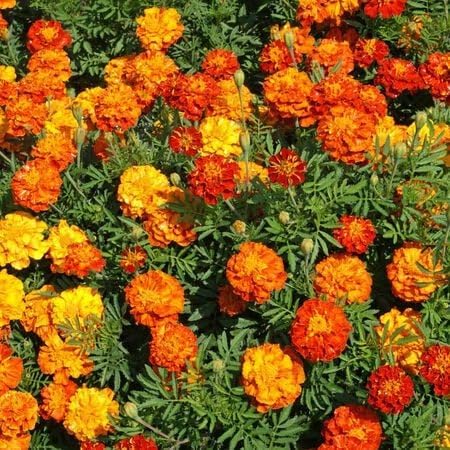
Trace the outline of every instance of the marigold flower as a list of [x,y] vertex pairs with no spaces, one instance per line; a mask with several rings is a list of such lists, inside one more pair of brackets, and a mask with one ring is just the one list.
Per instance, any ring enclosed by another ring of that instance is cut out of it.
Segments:
[[168,49],[173,44],[183,35],[184,27],[181,21],[181,17],[175,8],[164,8],[152,7],[144,9],[144,15],[137,18],[136,21],[138,25],[136,33],[143,47],[147,50],[159,51]]
[[327,39],[332,39],[336,41],[341,42],[345,41],[349,44],[351,49],[354,50],[356,43],[360,37],[357,30],[353,27],[345,24],[339,24],[341,25],[332,26],[324,36]]
[[119,410],[119,404],[114,399],[114,392],[108,388],[100,389],[94,388],[80,387],[70,399],[67,408],[67,412],[64,421],[64,426],[69,433],[74,435],[80,441],[92,440],[99,436],[105,435],[112,431],[112,425],[110,421],[110,416],[118,416]]
[[217,80],[220,80],[232,78],[234,74],[240,67],[238,59],[236,55],[233,51],[224,49],[215,49],[208,51],[202,63],[202,70],[207,74]]
[[142,166],[133,166],[125,170],[121,176],[117,196],[119,202],[122,210],[125,215],[133,218],[141,217],[145,214],[150,214],[161,206],[167,201],[169,190],[169,181],[165,175],[151,165],[144,165]]
[[151,438],[147,438],[142,435],[137,435],[126,439],[123,439],[116,444],[114,448],[116,450],[158,450],[158,446],[156,444]]
[[[417,373],[417,367],[424,349],[424,335],[419,327],[421,322],[421,314],[408,308],[401,312],[397,308],[392,308],[391,310],[380,317],[380,325],[375,327],[375,331],[380,340],[384,335],[384,342],[380,342],[380,346],[383,351],[392,353],[396,362],[408,372]],[[410,342],[402,343],[405,339],[411,340]]]
[[12,390],[0,395],[0,435],[12,438],[16,437],[31,430],[35,427],[38,417],[38,405],[36,400],[29,392],[20,392],[13,390]]
[[259,303],[265,303],[270,299],[270,295],[272,291],[280,290],[284,288],[287,277],[282,258],[277,255],[273,250],[260,243],[250,242],[245,242],[239,248],[239,252],[233,255],[227,262],[226,275],[228,281],[232,287],[234,293],[246,301],[255,301]]
[[280,39],[278,39],[265,45],[262,50],[259,59],[260,67],[262,71],[267,74],[273,74],[279,71],[284,70],[292,66],[293,66],[293,62],[292,57],[284,41]]
[[395,250],[392,262],[387,265],[387,276],[390,281],[393,294],[397,297],[408,302],[422,302],[428,300],[433,292],[441,285],[445,282],[445,276],[441,273],[443,268],[441,262],[435,264],[433,260],[433,250],[430,248],[423,248],[419,243],[405,243],[403,246]]
[[152,339],[149,346],[150,350],[149,362],[154,365],[164,368],[172,372],[180,372],[185,370],[187,362],[194,364],[198,350],[197,338],[194,333],[187,327],[177,322],[167,321],[155,326],[152,330]]
[[252,398],[256,407],[259,412],[264,413],[270,410],[283,408],[293,403],[299,396],[301,392],[301,386],[305,380],[305,374],[302,362],[288,349],[283,350],[278,344],[273,344],[267,343],[256,347],[248,348],[243,355],[242,362],[241,380],[245,393]]
[[32,54],[27,64],[27,67],[30,72],[37,72],[44,73],[50,77],[54,77],[63,82],[68,81],[71,75],[70,59],[65,51],[60,49],[53,49],[44,49]]
[[5,81],[9,83],[11,83],[15,82],[16,78],[16,74],[15,67],[11,66],[8,66],[0,65],[0,79],[1,81]]
[[13,350],[7,345],[0,343],[0,396],[11,389],[15,389],[19,384],[21,380],[23,371],[23,363],[21,358],[12,356]]
[[80,446],[80,450],[104,450],[106,449],[106,445],[101,442],[95,442],[87,441],[83,441]]
[[382,120],[378,122],[375,131],[374,142],[373,140],[374,149],[376,149],[376,145],[378,142],[378,148],[382,150],[388,141],[389,140],[390,147],[393,148],[397,144],[406,140],[406,126],[396,125],[394,119],[390,116],[385,116]]
[[[9,32],[8,28],[9,24],[8,23],[4,18],[0,10],[0,39],[5,40],[8,38]],[[1,81],[1,76],[0,79]]]
[[368,0],[364,7],[364,13],[369,17],[374,19],[379,16],[384,19],[390,18],[394,16],[402,14],[406,6],[407,0]]
[[10,320],[20,320],[23,314],[25,307],[23,299],[24,297],[24,289],[22,281],[12,275],[8,274],[6,270],[4,269],[0,271],[0,328],[9,325]]
[[406,406],[408,406],[414,395],[414,384],[411,378],[404,370],[399,367],[395,366],[384,365],[372,372],[368,379],[367,385],[368,395],[368,404],[386,414],[397,414],[402,412]]
[[[8,128],[7,133],[14,137],[20,138],[29,134],[36,135],[40,133],[47,117],[47,109],[44,103],[35,103],[29,96],[23,95],[13,96],[15,95],[10,95],[10,99],[6,105],[5,111],[8,122]],[[7,93],[11,94],[11,90],[7,89]]]
[[247,309],[248,303],[240,297],[233,292],[233,288],[229,285],[226,285],[219,288],[218,303],[219,308],[220,312],[228,316],[232,317],[237,315],[243,312]]
[[142,267],[144,266],[147,259],[147,254],[143,248],[139,246],[135,246],[133,247],[127,247],[122,251],[119,265],[123,271],[130,274],[134,273]]
[[295,68],[289,68],[280,71],[266,78],[263,84],[264,96],[266,102],[282,119],[299,119],[301,126],[309,126],[312,122],[310,115],[310,106],[308,97],[313,87],[313,84],[306,73],[297,71]]
[[70,276],[76,276],[80,278],[83,278],[87,276],[92,272],[100,272],[104,269],[106,262],[102,255],[101,251],[87,241],[80,243],[76,243],[70,244],[67,248],[67,255],[60,265],[52,264],[51,269],[54,272],[59,273],[63,273]]
[[137,323],[152,327],[159,319],[175,317],[183,311],[184,303],[184,291],[179,281],[175,278],[159,270],[152,270],[146,273],[136,276],[125,288],[125,296],[127,303],[132,307],[130,311]]
[[179,153],[183,154],[187,156],[196,156],[202,147],[202,134],[194,127],[185,127],[181,126],[174,129],[171,134],[169,138],[169,146],[174,153]]
[[27,450],[30,448],[31,440],[31,433],[26,433],[13,437],[8,437],[0,434],[0,450]]
[[440,345],[432,345],[426,349],[421,358],[421,365],[419,373],[427,382],[433,385],[434,390],[434,394],[448,397],[450,394],[450,346]]
[[81,243],[88,241],[86,234],[78,227],[75,225],[69,225],[65,219],[59,221],[58,225],[51,227],[48,239],[49,247],[49,255],[55,267],[61,266],[69,253],[69,246]]
[[380,448],[382,437],[382,428],[378,416],[372,410],[360,405],[345,405],[334,409],[333,417],[324,422],[322,433],[325,443],[320,446],[317,450],[357,450],[363,448],[366,450],[376,450]]
[[256,163],[252,162],[238,161],[239,171],[237,175],[237,181],[241,184],[245,184],[250,182],[256,178],[258,178],[262,183],[267,184],[269,181],[268,169]]
[[280,184],[284,187],[287,188],[291,186],[296,186],[304,182],[306,178],[306,162],[300,158],[296,152],[286,148],[282,148],[277,154],[270,157],[269,162],[268,175],[271,182]]
[[0,0],[0,10],[5,9],[14,8],[16,5],[16,0]]
[[341,244],[348,253],[354,253],[361,254],[367,252],[369,246],[374,242],[376,235],[376,230],[372,222],[368,219],[350,215],[343,215],[340,219],[340,227],[335,229],[333,233],[334,238]]
[[333,39],[322,39],[319,45],[313,48],[308,57],[309,64],[312,68],[316,64],[321,66],[327,74],[332,72],[337,73],[341,72],[347,74],[353,71],[354,68],[353,55],[352,51],[348,42],[344,41],[340,42]]
[[355,47],[354,54],[354,60],[360,67],[364,68],[368,68],[374,62],[380,63],[384,59],[389,55],[389,48],[386,43],[378,39],[366,39],[360,38],[357,42]]
[[78,387],[79,386],[70,380],[65,384],[60,384],[52,382],[41,389],[40,393],[42,400],[40,407],[40,416],[46,420],[52,419],[59,423],[63,421],[66,415],[68,403],[70,399],[75,393]]
[[342,16],[347,12],[351,13],[359,8],[359,0],[302,0],[299,4],[297,12],[297,20],[305,26],[308,26],[314,23],[322,23],[329,20],[339,25],[341,21]]
[[77,153],[77,149],[72,138],[62,133],[53,133],[47,135],[41,139],[39,139],[31,151],[31,156],[41,159],[55,166],[59,172],[64,170],[75,160]]
[[209,156],[200,157],[195,160],[195,168],[188,176],[188,182],[190,189],[194,195],[202,198],[208,205],[216,205],[221,197],[224,200],[232,198],[236,195],[236,186],[235,177],[239,171],[239,167],[237,163],[233,161],[228,161],[224,156],[218,155],[207,155]]
[[67,93],[65,82],[58,78],[48,74],[46,71],[37,71],[35,72],[30,72],[23,77],[18,83],[17,86],[21,96],[24,96],[32,100],[33,103],[38,103],[42,104],[51,98],[60,99],[65,97]]
[[436,52],[429,55],[427,60],[419,66],[419,73],[425,84],[430,90],[433,97],[446,103],[450,103],[450,52],[444,53]]
[[100,87],[95,87],[93,88],[89,88],[84,90],[77,95],[73,102],[73,107],[78,108],[82,112],[84,119],[88,121],[88,125],[91,130],[95,122],[96,124],[95,108],[100,98],[104,94],[104,89]]
[[232,120],[219,116],[203,118],[199,128],[202,138],[203,145],[200,150],[200,154],[203,156],[210,155],[219,155],[228,158],[238,157],[242,152],[242,148],[240,144],[239,138],[241,130],[241,126]]
[[[75,132],[75,130],[78,129],[79,125],[74,115],[74,110],[79,108],[71,98],[66,97],[61,99],[49,99],[46,104],[47,105],[48,115],[44,124],[44,128],[43,130],[45,134],[62,134],[73,139]],[[83,129],[87,126],[83,123]]]
[[314,288],[319,295],[325,296],[327,300],[332,301],[343,299],[348,303],[362,303],[370,299],[372,284],[372,279],[366,268],[364,262],[355,256],[342,253],[336,253],[327,257],[317,264],[315,268],[316,274],[314,281]]
[[33,53],[43,49],[63,49],[63,48],[71,45],[72,39],[69,33],[63,29],[60,22],[56,21],[37,20],[32,24],[27,33],[27,47],[30,52]]

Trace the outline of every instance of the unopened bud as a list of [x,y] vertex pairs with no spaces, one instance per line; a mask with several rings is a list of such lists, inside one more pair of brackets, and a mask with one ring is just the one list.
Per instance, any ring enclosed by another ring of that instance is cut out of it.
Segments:
[[78,147],[81,147],[84,143],[86,136],[86,131],[84,128],[80,127],[78,127],[75,132],[75,142]]
[[294,48],[294,42],[295,40],[293,32],[290,30],[284,34],[284,39],[285,43],[289,50]]
[[290,217],[289,213],[285,211],[281,211],[279,214],[279,221],[283,224],[285,225],[289,223],[290,219]]
[[309,255],[312,251],[314,247],[314,243],[312,239],[308,238],[305,238],[301,243],[300,247],[303,254],[305,255]]
[[131,231],[131,236],[136,240],[138,240],[146,234],[142,228],[136,225],[136,226],[133,227]]
[[240,69],[238,69],[234,74],[234,81],[238,89],[240,89],[244,84],[245,80],[245,76],[244,72]]
[[137,407],[134,403],[128,402],[127,401],[124,405],[124,410],[125,414],[131,418],[138,418],[139,416]]
[[418,131],[424,127],[426,125],[427,121],[427,116],[426,112],[421,111],[416,114],[415,119],[416,130]]
[[214,372],[220,372],[224,370],[225,368],[225,362],[221,359],[216,359],[218,360],[213,360],[212,364],[212,368]]
[[77,106],[72,109],[72,113],[79,126],[80,127],[81,127],[83,120],[83,114],[82,109],[78,106]]
[[246,223],[242,221],[238,220],[237,220],[232,224],[231,228],[235,233],[239,235],[243,235],[245,233],[246,229]]
[[373,173],[370,178],[370,182],[372,186],[376,186],[378,184],[379,180],[379,178],[377,174],[375,173]]
[[240,144],[245,153],[250,151],[251,142],[250,135],[250,133],[249,132],[245,130],[240,133],[239,138]]
[[181,184],[181,178],[179,174],[175,172],[174,172],[170,174],[169,178],[173,186],[175,186],[179,187]]
[[406,144],[401,142],[401,143],[396,144],[394,148],[394,154],[396,158],[405,158],[407,153],[407,149]]

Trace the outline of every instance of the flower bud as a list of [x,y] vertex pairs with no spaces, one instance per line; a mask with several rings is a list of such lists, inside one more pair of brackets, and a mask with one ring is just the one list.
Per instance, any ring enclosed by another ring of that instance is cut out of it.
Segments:
[[82,110],[79,106],[75,106],[77,107],[72,108],[72,113],[77,122],[79,126],[80,127],[81,127],[83,120],[83,114]]
[[86,136],[86,131],[84,128],[80,127],[78,127],[75,132],[75,145],[76,143],[77,147],[81,147],[84,143]]
[[251,142],[250,135],[250,133],[249,132],[245,130],[240,133],[239,138],[240,144],[245,153],[250,151]]
[[394,148],[394,156],[397,158],[405,158],[407,154],[407,148],[405,143],[401,142],[397,144],[396,144]]
[[246,223],[240,220],[236,220],[232,225],[231,227],[232,231],[239,235],[243,235],[245,233],[246,229]]
[[284,40],[287,47],[291,50],[294,48],[294,40],[295,40],[293,32],[290,30],[284,34]]
[[378,175],[374,172],[371,176],[370,178],[370,182],[372,186],[376,186],[378,184],[379,180],[379,179]]
[[418,131],[424,127],[422,126],[425,126],[427,122],[427,116],[426,112],[422,111],[420,112],[418,112],[415,117],[415,122],[416,130]]
[[281,211],[279,214],[279,221],[283,224],[285,225],[289,223],[290,219],[290,217],[289,213],[285,211]]
[[170,174],[169,178],[173,186],[175,186],[179,187],[181,184],[181,178],[179,174],[175,172],[174,172]]
[[238,69],[234,74],[234,81],[238,89],[240,89],[244,84],[245,80],[245,76],[244,72],[240,69]]
[[136,240],[138,240],[146,234],[142,228],[137,225],[133,227],[131,231],[131,236]]
[[300,247],[303,254],[305,255],[309,255],[312,251],[314,247],[314,243],[312,239],[308,238],[305,238],[301,243]]
[[139,416],[137,407],[134,403],[128,402],[127,401],[124,405],[124,410],[125,414],[131,418],[138,418]]
[[216,359],[218,360],[213,360],[212,364],[212,368],[215,373],[220,372],[224,370],[225,368],[225,362],[221,359]]

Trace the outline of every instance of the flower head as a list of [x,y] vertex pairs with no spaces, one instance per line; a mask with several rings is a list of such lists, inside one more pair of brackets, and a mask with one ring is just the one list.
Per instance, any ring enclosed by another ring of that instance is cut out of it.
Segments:
[[221,116],[206,117],[201,123],[199,129],[202,139],[203,144],[200,150],[200,154],[203,156],[212,155],[219,155],[228,158],[233,158],[238,156],[243,152],[239,142],[239,138],[241,130],[241,126],[236,122]]
[[249,303],[247,302],[233,292],[233,288],[229,285],[226,285],[219,288],[218,303],[219,308],[220,312],[228,316],[232,317],[237,315],[245,311]]
[[176,153],[180,153],[187,156],[196,156],[202,147],[202,136],[201,132],[194,127],[181,127],[174,128],[169,138],[169,146],[172,151]]
[[40,393],[42,400],[40,407],[40,415],[46,420],[52,419],[58,422],[62,422],[66,416],[67,408],[70,399],[75,393],[78,387],[73,381],[69,380],[66,384],[61,384],[53,382],[41,389]]
[[349,43],[345,41],[340,42],[333,39],[322,39],[319,45],[313,48],[313,49],[308,57],[308,61],[311,67],[319,65],[324,69],[326,73],[342,73],[347,74],[354,70],[354,66],[353,55]]
[[375,240],[376,230],[373,224],[370,220],[355,216],[347,215],[343,215],[340,219],[340,227],[335,229],[333,233],[334,238],[343,246],[348,253],[355,253],[359,254],[367,252],[368,248],[373,242]]
[[450,394],[450,346],[440,345],[432,345],[426,349],[421,358],[421,365],[419,373],[428,383],[432,384],[436,395],[449,396]]
[[12,275],[8,274],[6,270],[0,270],[0,328],[9,325],[10,320],[20,320],[25,309],[23,298],[24,298],[24,290],[23,283],[19,279]]
[[239,69],[240,65],[236,55],[232,50],[218,49],[213,49],[206,54],[202,64],[202,70],[210,76],[218,80],[227,79],[232,78],[235,72]]
[[429,55],[426,61],[419,68],[419,73],[425,84],[430,90],[433,97],[448,104],[450,101],[450,52],[444,53],[436,52]]
[[49,163],[50,165],[54,165],[60,172],[66,169],[74,161],[77,154],[77,149],[72,138],[62,133],[53,133],[47,135],[43,138],[38,140],[36,144],[31,151],[31,156],[38,158]]
[[304,182],[306,178],[306,162],[300,158],[296,152],[287,148],[282,148],[277,154],[270,157],[269,162],[268,174],[271,182],[280,184],[284,187],[287,188],[291,186],[296,186]]
[[22,434],[34,429],[38,418],[38,405],[36,400],[29,392],[20,392],[13,390],[12,390],[0,395],[0,436],[14,438],[19,436]]
[[368,68],[374,62],[380,63],[384,59],[389,55],[389,48],[386,43],[381,40],[377,39],[364,39],[360,38],[357,42],[355,47],[354,56],[354,60],[360,67],[364,68]]
[[21,358],[16,357],[12,357],[13,351],[8,345],[0,343],[0,396],[11,389],[15,389],[19,384],[21,380],[23,371],[23,363]]
[[63,29],[60,22],[56,21],[37,20],[32,24],[27,33],[27,47],[30,52],[33,53],[43,49],[63,49],[63,48],[71,45],[72,39],[69,33]]
[[121,254],[120,261],[119,265],[123,271],[130,274],[134,273],[142,267],[144,266],[147,259],[147,254],[143,248],[139,246],[135,246],[133,247],[128,247],[123,250]]
[[137,435],[132,437],[124,439],[120,441],[115,445],[114,450],[158,450],[156,443],[150,438],[148,438],[142,435]]
[[402,14],[406,6],[407,0],[368,0],[364,7],[364,13],[369,17],[374,19],[379,16],[384,19],[386,19]]

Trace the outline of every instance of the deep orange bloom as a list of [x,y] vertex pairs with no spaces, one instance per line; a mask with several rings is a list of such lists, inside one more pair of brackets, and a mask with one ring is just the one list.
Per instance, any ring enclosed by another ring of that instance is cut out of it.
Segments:
[[138,246],[128,247],[123,250],[121,254],[120,261],[119,265],[124,272],[131,274],[135,272],[145,265],[146,260],[148,255],[142,247]]
[[7,345],[0,343],[0,396],[6,392],[11,389],[15,389],[19,384],[21,380],[23,371],[23,363],[21,358],[16,357],[12,357],[13,352],[11,348]]
[[228,281],[232,287],[234,293],[246,301],[255,301],[259,303],[264,303],[270,300],[271,292],[283,289],[287,278],[287,274],[284,268],[283,260],[271,249],[260,243],[252,242],[244,242],[239,248],[239,252],[231,256],[227,263],[226,272],[226,276]]
[[354,68],[353,55],[352,51],[348,42],[344,41],[340,42],[332,39],[322,39],[319,45],[313,48],[313,49],[308,57],[309,66],[313,68],[316,65],[320,65],[325,71],[325,73],[340,73],[347,74],[353,71]]
[[8,28],[9,24],[8,23],[4,18],[0,10],[0,39],[6,39],[9,33]]
[[115,450],[158,450],[156,443],[151,438],[147,438],[142,435],[138,435],[125,439],[123,439],[117,443],[114,447]]
[[68,246],[68,253],[62,264],[57,267],[52,266],[51,270],[59,273],[63,273],[70,276],[73,275],[82,278],[86,277],[92,272],[100,272],[104,269],[106,262],[102,255],[101,251],[94,246],[90,242],[86,241],[81,243],[73,243]]
[[106,449],[106,445],[100,442],[83,441],[80,445],[80,450],[104,450]]
[[368,395],[368,404],[373,407],[387,414],[397,414],[403,411],[405,407],[409,405],[414,395],[414,383],[410,376],[401,368],[397,366],[384,365],[372,372],[368,379],[367,385]]
[[352,328],[342,308],[332,303],[323,301],[316,299],[308,299],[297,311],[296,316],[291,326],[290,336],[293,347],[301,356],[308,360],[313,362],[324,361],[330,361],[336,358],[344,351]]
[[384,19],[390,18],[394,16],[402,14],[406,6],[407,0],[368,0],[364,7],[364,12],[368,17],[372,18],[376,18],[379,16]]
[[327,300],[334,301],[341,299],[345,299],[347,303],[362,303],[370,299],[372,284],[372,279],[366,268],[365,263],[356,256],[350,255],[343,253],[336,253],[327,257],[317,264],[315,268],[316,274],[314,281],[314,288],[319,295],[324,295]]
[[349,26],[344,23],[336,26],[332,26],[326,34],[325,37],[327,39],[332,39],[336,41],[341,42],[345,41],[349,44],[351,49],[354,50],[356,43],[360,37],[357,30],[353,27]]
[[419,373],[427,382],[433,385],[435,394],[448,397],[450,394],[450,346],[442,345],[432,345],[426,349],[421,359],[422,364]]
[[6,90],[9,96],[11,94],[6,105],[5,111],[8,124],[7,134],[8,134],[14,137],[23,137],[29,134],[37,135],[41,132],[48,114],[45,104],[41,103],[35,103],[29,96],[23,95],[15,96],[13,92]]
[[152,339],[149,345],[150,351],[149,362],[156,366],[165,368],[169,371],[174,372],[180,372],[184,370],[187,362],[194,364],[198,350],[197,339],[194,333],[187,327],[177,322],[168,322],[158,323],[152,330]]
[[427,61],[419,66],[419,73],[428,89],[430,90],[434,98],[438,99],[446,103],[450,103],[450,52],[444,53],[436,52],[429,55]]
[[208,75],[217,80],[230,79],[240,66],[237,56],[233,51],[222,49],[213,49],[206,54],[202,64],[202,70]]
[[282,148],[279,153],[270,157],[269,160],[268,174],[271,182],[280,184],[284,187],[287,188],[291,186],[296,186],[304,182],[306,178],[306,162],[300,158],[296,152],[287,148]]
[[28,208],[36,212],[47,211],[58,199],[62,183],[62,180],[58,169],[54,166],[41,159],[36,159],[28,162],[19,169],[14,175],[11,182],[11,189],[14,203],[23,207]]
[[60,49],[45,49],[38,51],[31,56],[28,62],[27,67],[30,72],[38,72],[43,73],[48,77],[53,77],[63,82],[68,81],[71,75],[70,59],[65,51]]
[[11,438],[6,436],[0,435],[0,449],[5,450],[29,450],[31,443],[31,433],[25,433]]
[[389,48],[386,43],[381,40],[377,39],[366,39],[360,38],[357,42],[355,47],[354,54],[354,60],[359,66],[363,68],[367,68],[374,62],[380,63],[384,59],[389,55]]
[[265,45],[262,50],[259,59],[260,67],[263,72],[267,74],[272,74],[281,70],[283,70],[293,66],[293,61],[285,42],[279,39],[271,42]]
[[30,99],[37,104],[41,104],[45,102],[49,99],[62,99],[66,97],[67,92],[65,82],[57,77],[55,77],[44,71],[38,71],[34,72],[30,72],[23,77],[18,83],[18,87],[20,94]]
[[56,21],[37,20],[30,27],[27,34],[27,47],[30,52],[33,53],[43,49],[63,49],[63,48],[71,45],[72,39],[69,33],[63,29],[60,22]]
[[0,10],[5,9],[14,8],[16,5],[16,0],[0,0]]
[[382,428],[378,416],[372,410],[360,405],[345,405],[334,409],[333,417],[324,422],[322,433],[325,443],[320,446],[317,450],[378,450],[381,444],[382,438]]
[[183,311],[184,303],[184,291],[179,281],[175,278],[159,270],[152,270],[146,273],[137,276],[125,287],[125,297],[127,302],[131,308],[131,312],[137,323],[151,327],[159,320],[165,318],[174,318]]
[[187,156],[196,156],[202,147],[202,136],[200,132],[194,127],[180,127],[174,128],[169,138],[169,145],[170,149],[174,152],[183,154]]
[[65,417],[69,400],[76,391],[78,387],[77,384],[70,380],[69,380],[64,384],[60,384],[53,382],[41,389],[40,393],[42,400],[40,407],[40,416],[46,420],[52,419],[58,422],[62,422]]
[[12,390],[0,395],[0,436],[14,438],[35,428],[38,417],[38,405],[36,400],[29,392],[20,392],[13,390]]
[[200,157],[195,160],[195,168],[188,176],[188,184],[191,191],[194,195],[202,198],[209,205],[216,205],[221,197],[224,200],[232,198],[236,195],[236,183],[235,179],[239,171],[239,167],[237,163],[219,155],[209,155],[204,157]]
[[341,244],[348,253],[355,253],[359,254],[367,252],[369,246],[374,242],[376,235],[376,230],[372,222],[368,219],[350,215],[343,215],[340,219],[340,227],[335,229],[333,233],[334,238]]
[[75,160],[77,153],[77,149],[74,144],[73,139],[62,133],[53,133],[47,135],[41,139],[39,139],[31,151],[31,156],[47,161],[49,164],[53,164],[60,172],[64,170]]
[[235,316],[245,311],[249,303],[247,302],[233,292],[233,288],[229,285],[226,285],[219,288],[218,303],[219,308],[220,312],[227,315],[231,317]]

